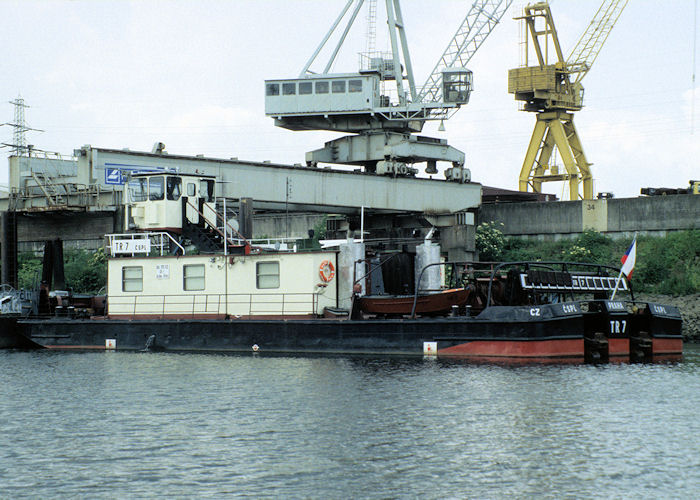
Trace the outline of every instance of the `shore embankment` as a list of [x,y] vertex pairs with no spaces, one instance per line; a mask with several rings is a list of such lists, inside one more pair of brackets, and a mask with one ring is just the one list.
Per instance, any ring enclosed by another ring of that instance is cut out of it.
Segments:
[[685,341],[700,342],[700,294],[687,295],[683,296],[676,296],[649,294],[635,294],[635,298],[639,300],[672,305],[678,307],[681,313],[683,320],[683,327],[682,332]]

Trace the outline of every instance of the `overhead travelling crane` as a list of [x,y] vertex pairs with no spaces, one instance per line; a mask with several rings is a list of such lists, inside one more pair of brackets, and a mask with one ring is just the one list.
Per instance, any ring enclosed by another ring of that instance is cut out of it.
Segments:
[[[603,45],[626,5],[628,0],[604,0],[590,23],[567,59],[564,59],[551,11],[547,2],[539,2],[526,6],[522,16],[517,18],[525,23],[525,66],[509,70],[508,92],[514,94],[515,99],[523,102],[522,110],[537,113],[537,120],[520,173],[519,191],[541,192],[543,182],[562,181],[569,184],[569,200],[593,199],[593,176],[573,120],[574,113],[583,107],[584,90],[581,81],[591,68]],[[559,166],[552,162],[557,150],[564,164],[564,171],[559,171]],[[528,60],[530,49],[534,50],[538,64],[530,66]]]
[[[470,171],[464,167],[465,157],[464,153],[448,145],[445,140],[418,136],[427,120],[446,120],[463,105],[467,104],[472,90],[472,73],[466,66],[472,57],[506,12],[513,0],[476,0],[423,86],[416,86],[404,21],[399,0],[385,0],[391,53],[371,52],[361,55],[360,71],[351,73],[331,73],[331,68],[365,0],[347,0],[346,4],[297,78],[266,80],[266,114],[274,118],[275,125],[292,130],[327,130],[352,134],[328,142],[320,149],[306,153],[307,165],[314,166],[321,162],[362,166],[368,172],[396,176],[413,176],[419,171],[410,165],[425,162],[427,174],[437,174],[437,161],[451,162],[451,167],[445,170],[445,178],[458,182],[470,182]],[[310,68],[334,33],[338,40],[323,70],[315,73]],[[368,0],[371,18],[377,14],[374,0]]]

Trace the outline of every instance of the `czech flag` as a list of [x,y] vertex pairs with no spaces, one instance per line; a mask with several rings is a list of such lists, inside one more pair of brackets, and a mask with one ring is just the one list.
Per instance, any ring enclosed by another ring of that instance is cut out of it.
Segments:
[[628,249],[621,259],[622,264],[621,271],[630,280],[634,269],[636,258],[636,234],[633,241]]

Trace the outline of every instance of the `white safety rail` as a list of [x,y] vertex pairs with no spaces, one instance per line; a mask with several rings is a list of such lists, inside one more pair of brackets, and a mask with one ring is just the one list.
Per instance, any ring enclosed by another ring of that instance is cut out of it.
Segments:
[[252,247],[256,247],[283,252],[297,252],[297,242],[301,240],[300,238],[286,238],[274,238],[252,239],[248,241]]
[[110,256],[115,257],[121,255],[128,255],[132,256],[141,255],[149,256],[153,255],[164,256],[170,254],[171,242],[178,248],[182,255],[185,255],[185,248],[167,232],[145,232],[143,233],[135,233],[109,234],[105,236],[107,240],[106,248]]
[[535,276],[524,273],[520,273],[520,279],[523,289],[528,289],[542,291],[561,291],[584,292],[611,291],[615,290],[624,291],[628,290],[628,286],[627,282],[624,278],[601,276],[581,275],[571,274],[560,272],[538,272]]
[[108,307],[110,316],[121,317],[144,316],[164,318],[171,317],[219,317],[228,316],[233,318],[242,317],[319,314],[319,293],[257,293],[251,294],[241,293],[239,294],[189,294],[167,295],[122,295],[109,298]]

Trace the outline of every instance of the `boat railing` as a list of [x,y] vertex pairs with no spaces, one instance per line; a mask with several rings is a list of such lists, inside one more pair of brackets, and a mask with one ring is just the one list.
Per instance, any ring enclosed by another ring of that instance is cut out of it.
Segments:
[[319,293],[255,293],[209,294],[148,295],[139,294],[110,297],[108,303],[109,315],[121,317],[128,316],[134,317],[147,316],[152,318],[209,316],[214,317],[228,316],[233,317],[275,316],[319,314]]
[[[423,276],[427,269],[437,266],[451,266],[453,270],[458,266],[463,266],[465,269],[471,267],[471,272],[480,273],[485,276],[488,272],[493,273],[493,263],[484,263],[469,261],[446,261],[444,262],[437,262],[428,264],[422,268],[415,285],[414,298],[411,313],[411,318],[415,318],[416,309],[418,297],[421,292],[428,292],[433,290],[424,289],[420,288],[420,284],[422,281]],[[483,266],[479,269],[475,269],[474,266],[479,266],[479,265]],[[483,269],[485,265],[487,269]]]
[[634,296],[629,282],[619,274],[620,269],[610,265],[575,262],[557,261],[472,262],[468,261],[434,262],[423,267],[416,282],[411,318],[415,317],[416,305],[420,293],[430,291],[419,288],[426,269],[436,266],[452,266],[452,270],[460,266],[473,277],[481,276],[483,280],[488,281],[488,288],[485,306],[490,307],[494,296],[493,287],[495,282],[510,270],[516,270],[518,283],[523,289],[532,292],[569,294],[573,297],[576,293],[606,294],[615,290],[628,291],[634,301]]
[[[184,207],[188,206],[196,212],[202,220],[226,242],[225,246],[225,253],[229,253],[227,251],[229,246],[242,246],[248,244],[248,240],[242,236],[239,232],[230,225],[221,214],[214,210],[216,221],[211,221],[201,210],[185,197],[183,198]],[[217,222],[220,219],[223,223],[223,230],[219,228]],[[239,238],[233,238],[229,236],[235,233]],[[185,213],[184,208],[183,213]]]
[[[498,263],[493,269],[490,279],[487,300],[487,305],[491,305],[493,283],[496,277],[506,269],[519,269],[518,279],[523,289],[537,292],[568,293],[573,297],[575,293],[601,293],[606,295],[614,290],[629,291],[632,300],[634,301],[634,295],[630,284],[617,267],[608,265],[578,262],[556,261],[515,261]],[[549,274],[533,279],[531,272],[540,269]]]

